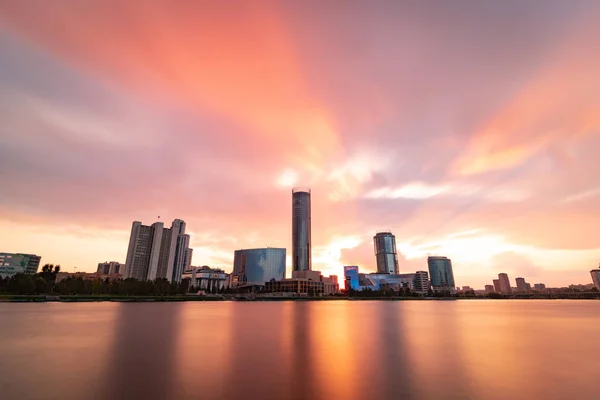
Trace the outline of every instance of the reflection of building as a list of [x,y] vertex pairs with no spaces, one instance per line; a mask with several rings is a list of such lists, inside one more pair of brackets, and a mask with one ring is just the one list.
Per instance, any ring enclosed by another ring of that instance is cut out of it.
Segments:
[[493,282],[494,291],[497,293],[501,293],[500,279],[494,279]]
[[32,254],[10,253],[0,253],[0,278],[10,277],[18,273],[31,274],[36,274],[42,257]]
[[590,271],[592,279],[593,282],[595,287],[599,290],[600,290],[600,267],[599,269],[595,269]]
[[285,279],[285,267],[286,249],[282,248],[258,248],[256,249],[250,249],[236,250],[234,254],[234,263],[232,275],[232,286],[253,285],[263,285],[268,281]]
[[292,271],[312,270],[311,249],[311,204],[310,189],[296,188],[292,192]]
[[228,286],[229,279],[229,274],[225,273],[222,269],[212,268],[206,266],[192,267],[182,274],[182,280],[190,279],[189,288],[194,287],[197,291],[218,292],[225,290]]
[[106,261],[98,264],[97,272],[103,274],[120,274],[122,273],[125,265],[115,261]]
[[431,283],[431,285],[434,289],[443,290],[448,290],[453,291],[455,287],[455,283],[452,265],[450,258],[444,257],[431,256],[427,259]]
[[492,293],[496,290],[494,290],[494,286],[492,285],[485,285],[485,293]]
[[56,284],[66,279],[70,278],[88,280],[101,280],[103,281],[107,279],[110,281],[115,281],[121,279],[123,276],[117,273],[111,274],[106,274],[98,272],[93,273],[81,272],[70,273],[68,272],[58,272],[56,278]]
[[499,272],[498,277],[500,288],[500,292],[503,294],[508,294],[512,293],[512,289],[511,288],[509,279],[507,274],[505,273],[500,273]]
[[399,274],[399,271],[397,253],[396,249],[395,236],[390,232],[378,232],[374,238],[374,248],[377,266],[377,273]]
[[517,277],[516,279],[516,283],[517,287],[516,288],[518,292],[526,292],[530,291],[531,287],[525,280],[525,279],[521,277]]
[[154,280],[160,278],[170,281],[179,282],[186,263],[186,256],[190,256],[187,262],[191,262],[191,253],[187,251],[189,243],[189,235],[185,235],[185,222],[176,218],[172,224],[171,228],[164,228],[163,222],[157,222],[149,226],[142,225],[138,220],[133,222],[124,273],[126,278],[134,278],[140,280]]
[[344,266],[344,273],[345,289],[347,290],[351,289],[355,290],[359,290],[359,277],[358,266]]

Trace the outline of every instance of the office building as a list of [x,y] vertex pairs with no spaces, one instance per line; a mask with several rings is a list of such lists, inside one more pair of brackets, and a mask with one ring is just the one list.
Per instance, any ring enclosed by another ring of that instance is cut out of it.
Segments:
[[521,277],[517,277],[515,281],[516,281],[516,290],[519,292],[524,292],[524,293],[528,292],[531,288],[529,284],[525,281],[525,279]]
[[493,285],[485,285],[485,293],[493,293],[495,290]]
[[182,274],[182,280],[189,279],[189,287],[193,288],[197,291],[201,291],[207,293],[216,293],[224,291],[228,286],[229,278],[229,274],[225,273],[222,269],[215,268],[211,268],[207,266],[203,266],[199,267],[191,267]]
[[454,291],[455,287],[455,282],[453,272],[452,264],[450,259],[446,257],[431,256],[427,259],[431,285],[434,290],[447,290]]
[[281,280],[285,278],[285,269],[286,249],[282,248],[258,248],[254,249],[248,249],[236,250],[234,254],[234,263],[232,275],[232,286],[255,285],[263,285],[267,282],[273,280]]
[[595,288],[599,290],[600,292],[600,268],[598,269],[594,269],[590,271],[590,272]]
[[351,289],[355,290],[359,290],[359,277],[358,266],[344,266],[344,272],[345,290],[349,290]]
[[124,270],[124,264],[114,261],[106,261],[98,264],[97,273],[104,274],[122,274]]
[[377,269],[377,273],[399,274],[399,271],[397,253],[395,240],[395,236],[390,232],[378,232],[374,237],[374,250],[376,258]]
[[414,291],[421,293],[427,293],[429,290],[431,286],[428,273],[427,271],[417,271],[414,278],[413,287]]
[[163,222],[157,222],[149,226],[143,225],[138,221],[133,221],[124,274],[125,278],[134,278],[140,280],[166,279],[170,282],[179,282],[186,262],[185,258],[189,243],[189,236],[185,234],[185,222],[176,218],[172,224],[171,228],[165,228]]
[[310,189],[304,188],[296,188],[292,190],[292,271],[312,270],[311,239],[311,194]]
[[497,293],[501,293],[500,279],[494,279],[493,281],[494,291]]
[[30,274],[32,275],[37,273],[41,259],[41,257],[33,254],[11,253],[0,253],[0,278],[7,278],[19,273]]
[[499,272],[498,277],[500,288],[500,293],[505,294],[511,294],[512,292],[508,275],[505,273],[500,273]]

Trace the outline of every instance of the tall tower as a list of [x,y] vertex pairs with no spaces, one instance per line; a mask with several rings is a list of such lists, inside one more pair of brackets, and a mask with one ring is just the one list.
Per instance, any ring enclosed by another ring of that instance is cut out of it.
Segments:
[[397,253],[396,249],[395,236],[390,232],[378,232],[374,238],[374,248],[377,265],[377,273],[398,274],[399,272]]
[[311,241],[311,208],[310,189],[306,188],[293,188],[292,193],[292,271],[299,271],[312,270]]

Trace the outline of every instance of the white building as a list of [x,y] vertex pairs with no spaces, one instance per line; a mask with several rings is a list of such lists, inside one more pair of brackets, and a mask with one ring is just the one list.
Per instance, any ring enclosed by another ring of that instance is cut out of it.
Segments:
[[198,291],[202,291],[210,293],[220,292],[229,287],[229,274],[225,273],[223,270],[206,266],[202,266],[200,267],[192,267],[183,273],[182,280],[189,279],[190,281],[190,288],[193,287]]
[[157,222],[148,227],[137,221],[133,222],[124,273],[124,278],[134,278],[140,280],[166,279],[171,282],[179,282],[185,267],[189,244],[189,235],[185,235],[185,222],[176,218],[170,228],[164,228],[163,222]]

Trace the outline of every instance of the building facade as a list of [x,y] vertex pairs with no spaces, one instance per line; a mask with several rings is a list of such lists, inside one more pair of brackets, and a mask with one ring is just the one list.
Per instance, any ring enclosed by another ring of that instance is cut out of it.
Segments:
[[505,294],[511,294],[512,290],[510,285],[510,281],[508,275],[505,273],[500,273],[499,272],[498,277],[500,288],[500,293]]
[[359,277],[358,266],[344,266],[344,274],[345,290],[359,290]]
[[493,285],[485,285],[485,293],[493,293],[495,290]]
[[598,269],[594,269],[590,271],[591,276],[595,287],[600,291],[600,268]]
[[494,279],[493,282],[494,291],[497,293],[501,293],[501,288],[499,279]]
[[189,244],[189,236],[185,234],[185,222],[176,218],[170,228],[165,228],[163,222],[157,222],[149,226],[143,225],[138,221],[133,221],[124,273],[125,278],[132,278],[143,281],[145,280],[166,279],[170,282],[180,282],[186,261],[185,257]]
[[4,278],[11,277],[16,274],[21,273],[33,275],[37,273],[41,261],[41,257],[33,254],[11,253],[0,253],[0,278]]
[[312,270],[311,237],[311,194],[310,189],[304,188],[296,188],[292,190],[292,271]]
[[448,290],[452,291],[456,288],[453,272],[452,264],[450,259],[446,257],[430,256],[427,260],[432,289],[437,290]]
[[114,261],[106,261],[98,264],[97,273],[104,274],[122,274],[124,270],[124,264]]
[[518,277],[515,279],[516,283],[516,287],[518,292],[529,292],[531,288],[530,284],[527,283],[524,278],[520,277]]
[[216,293],[221,292],[228,288],[229,278],[229,274],[225,273],[222,269],[215,268],[211,268],[207,266],[203,266],[199,267],[192,267],[182,274],[182,280],[189,279],[189,288],[193,287],[197,291],[202,291],[208,293]]
[[398,274],[399,272],[398,260],[396,247],[395,236],[390,232],[378,232],[374,237],[374,249],[376,258],[377,270],[378,273]]
[[415,274],[413,286],[413,290],[420,293],[426,293],[430,290],[431,286],[431,281],[430,283],[428,272],[426,271],[417,271]]
[[281,280],[285,278],[285,269],[286,249],[282,248],[258,248],[254,249],[248,249],[236,250],[234,254],[234,263],[232,275],[232,286],[255,285],[263,285],[267,282],[273,280]]

